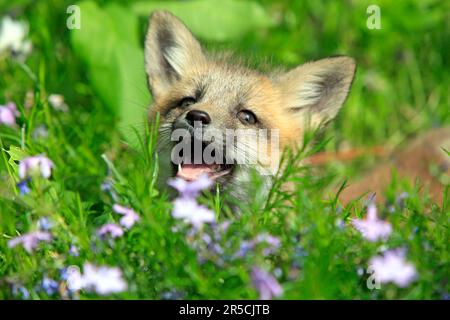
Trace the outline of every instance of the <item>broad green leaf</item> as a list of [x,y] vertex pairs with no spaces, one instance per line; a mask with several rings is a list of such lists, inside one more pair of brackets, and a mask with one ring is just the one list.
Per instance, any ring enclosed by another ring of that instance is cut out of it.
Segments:
[[19,147],[18,147],[11,145],[9,149],[9,150],[5,151],[10,155],[10,160],[15,161],[19,161],[28,156],[27,152]]
[[250,31],[272,26],[272,19],[262,6],[254,1],[224,0],[220,1],[202,0],[194,0],[192,1],[163,1],[147,2],[143,1],[132,4],[133,11],[142,16],[149,16],[154,10],[168,10],[185,22],[195,35],[208,40],[223,41],[234,39],[239,37]]
[[145,119],[145,111],[150,101],[145,78],[143,50],[139,42],[138,29],[138,18],[126,8],[113,4],[102,8],[92,1],[83,1],[79,3],[81,11],[81,30],[73,30],[71,37],[73,47],[76,52],[86,64],[88,68],[88,74],[94,88],[107,107],[119,118],[119,127],[127,142],[135,147],[137,138],[131,127],[135,127],[141,132],[142,124]]
[[14,170],[15,171],[19,170],[18,169],[18,165],[16,162],[21,160],[29,156],[26,151],[18,147],[11,145],[9,149],[10,150],[5,150],[9,155],[10,157],[8,161],[8,162]]

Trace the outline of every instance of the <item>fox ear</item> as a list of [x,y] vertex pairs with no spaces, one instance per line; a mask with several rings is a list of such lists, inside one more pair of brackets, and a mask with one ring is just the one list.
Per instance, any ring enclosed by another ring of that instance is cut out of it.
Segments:
[[303,117],[309,117],[310,124],[316,126],[322,123],[333,119],[337,114],[348,94],[355,73],[356,65],[352,57],[341,57],[329,58],[307,63],[287,72],[278,79],[283,93],[287,100],[286,107],[289,108],[289,112],[296,113]]
[[163,92],[184,76],[193,65],[201,63],[205,58],[199,43],[188,29],[180,20],[170,13],[166,11],[156,11],[151,15],[145,43],[145,64],[150,88],[155,99]]

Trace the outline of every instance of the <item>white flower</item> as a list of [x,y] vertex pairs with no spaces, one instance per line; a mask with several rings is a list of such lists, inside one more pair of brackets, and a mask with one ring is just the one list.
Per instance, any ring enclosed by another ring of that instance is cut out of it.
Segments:
[[60,94],[51,94],[50,96],[49,94],[48,100],[49,104],[56,110],[58,111],[67,112],[69,111],[69,107],[67,105],[64,100],[64,96]]
[[101,266],[97,267],[87,262],[84,266],[84,270],[83,275],[80,271],[77,266],[70,266],[67,271],[67,285],[69,290],[74,291],[78,291],[82,289],[95,292],[101,295],[105,295],[113,293],[124,292],[127,288],[127,283],[122,279],[122,274],[119,268],[113,267]]
[[78,267],[79,266],[69,266],[67,270],[67,286],[70,291],[78,291],[82,289],[84,285],[84,282],[83,277]]
[[0,28],[0,53],[5,52],[10,50],[14,53],[21,55],[26,55],[30,53],[32,47],[30,41],[26,39],[28,32],[28,24],[24,22],[16,21],[12,19],[8,16],[3,18]]
[[197,203],[196,200],[189,198],[177,198],[174,202],[174,208],[172,213],[173,217],[179,219],[183,219],[187,222],[198,228],[204,223],[210,223],[215,221],[215,216],[213,212],[206,207]]
[[96,267],[88,263],[84,265],[83,286],[88,289],[92,289],[99,294],[104,295],[114,293],[121,292],[127,289],[127,283],[122,279],[122,275],[120,269],[115,267],[110,267],[104,266]]
[[352,222],[353,226],[361,233],[363,237],[369,241],[374,242],[380,239],[386,240],[392,232],[392,227],[390,223],[382,220],[378,219],[376,206],[373,203],[368,206],[367,218],[363,220],[359,219],[354,219]]
[[377,256],[371,259],[369,263],[370,268],[373,270],[375,279],[381,283],[385,283],[392,282],[401,287],[406,287],[411,282],[416,279],[417,275],[416,270],[414,265],[405,261],[405,254],[403,250],[392,250],[385,252],[383,256]]
[[51,175],[51,171],[54,166],[52,161],[46,157],[42,155],[37,156],[27,157],[20,161],[19,166],[19,175],[21,179],[23,179],[28,176],[36,172],[40,172],[41,176],[48,179]]

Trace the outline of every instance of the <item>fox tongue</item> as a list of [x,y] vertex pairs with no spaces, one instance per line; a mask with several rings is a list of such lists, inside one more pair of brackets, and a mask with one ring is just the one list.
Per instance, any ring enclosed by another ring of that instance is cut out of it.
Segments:
[[183,164],[178,166],[177,176],[184,179],[189,181],[198,179],[203,173],[209,174],[215,172],[215,167],[214,165],[202,164]]

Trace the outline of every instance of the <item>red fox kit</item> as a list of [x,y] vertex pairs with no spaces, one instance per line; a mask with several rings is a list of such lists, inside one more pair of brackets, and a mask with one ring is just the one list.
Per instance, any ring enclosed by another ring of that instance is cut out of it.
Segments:
[[[150,122],[160,113],[160,128],[159,143],[162,175],[177,176],[192,181],[202,174],[207,174],[229,192],[238,194],[240,188],[248,178],[251,167],[263,174],[274,171],[279,163],[281,153],[273,150],[301,144],[306,123],[317,126],[334,118],[347,97],[355,72],[355,61],[349,57],[334,57],[307,63],[286,72],[267,75],[229,61],[225,58],[207,55],[192,34],[182,22],[168,12],[158,11],[152,14],[145,44],[145,62],[149,85],[154,101],[150,109]],[[193,135],[201,156],[197,162],[188,150],[176,146],[182,138],[189,134]],[[264,149],[264,158],[257,157],[253,163],[250,158]],[[201,129],[201,135],[195,134],[195,129]],[[207,153],[213,161],[204,158]],[[227,139],[233,132],[234,138]]]

